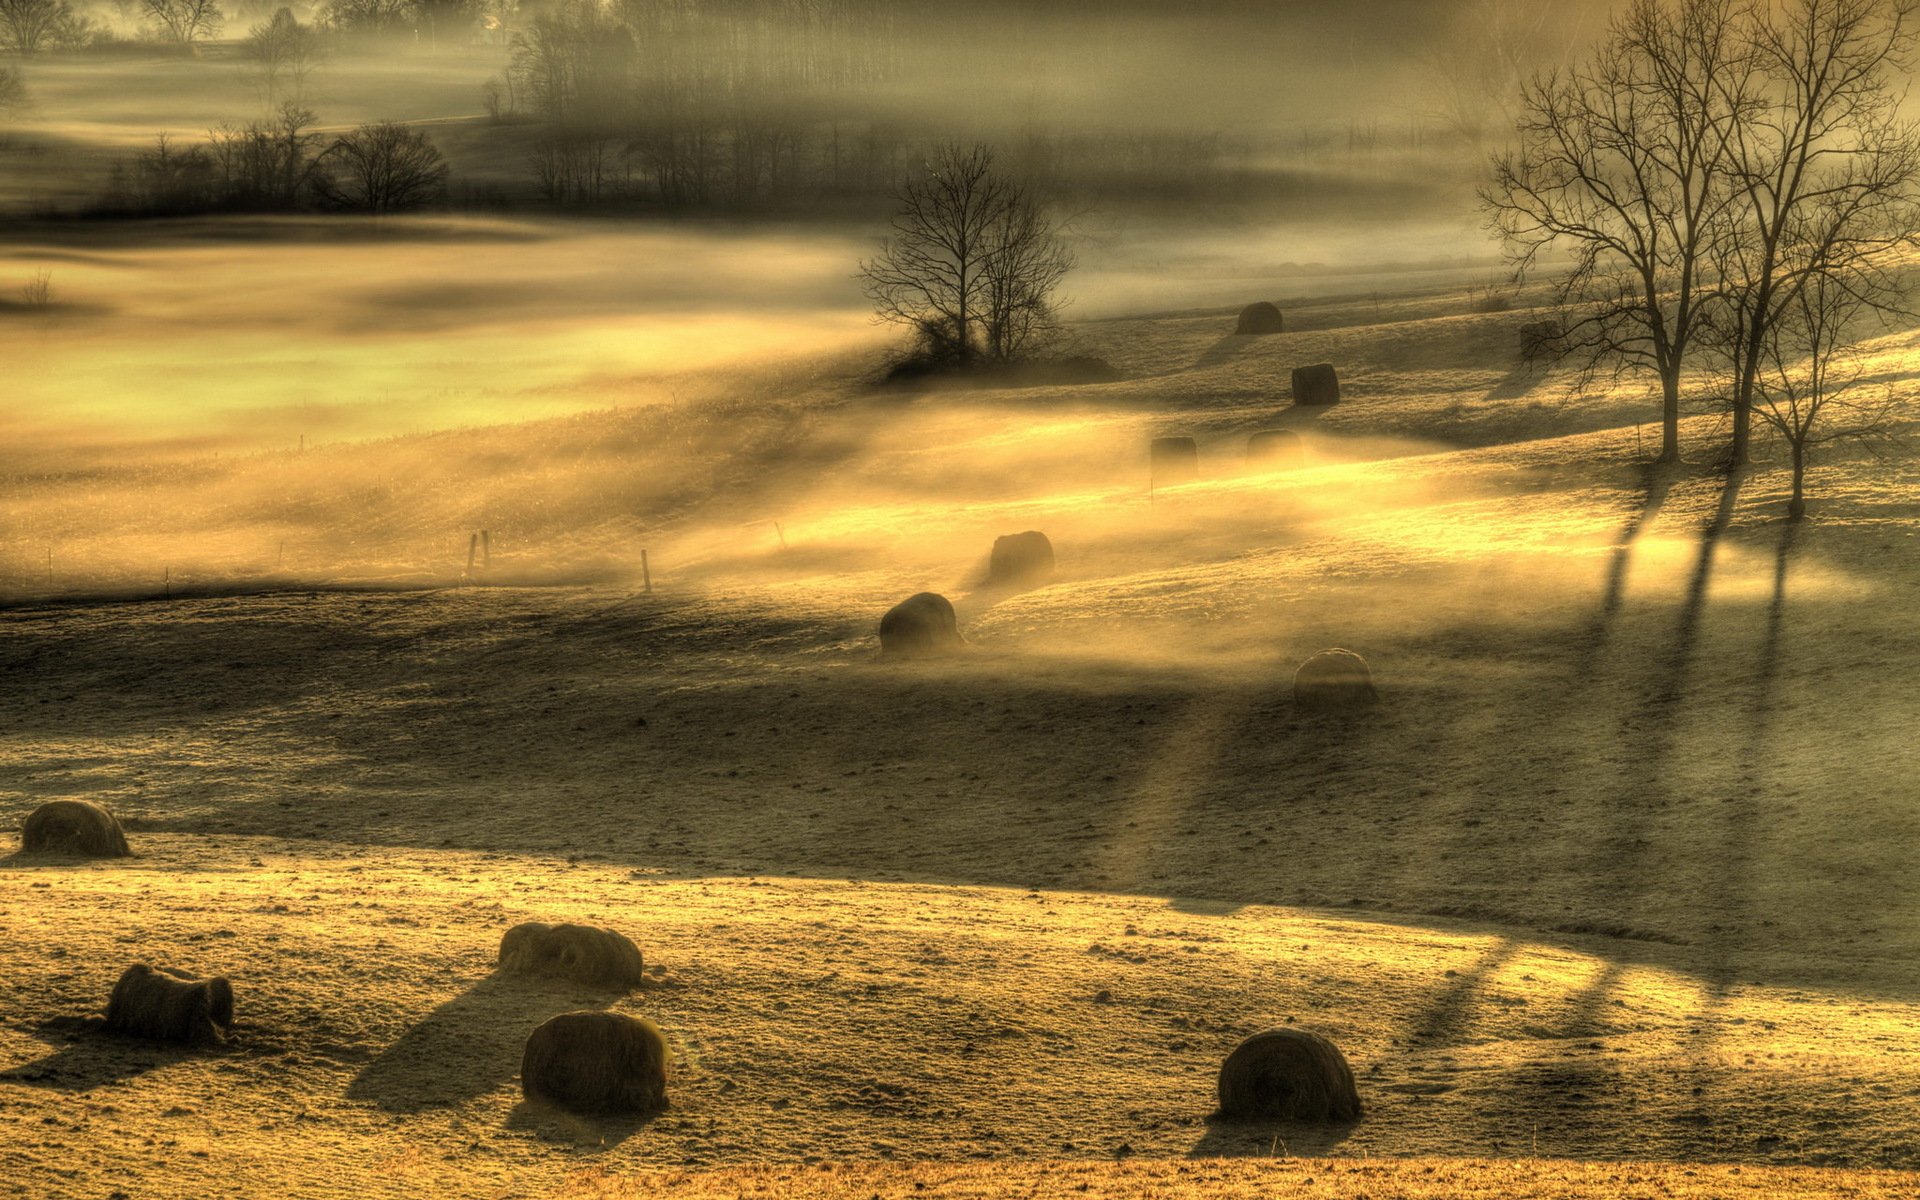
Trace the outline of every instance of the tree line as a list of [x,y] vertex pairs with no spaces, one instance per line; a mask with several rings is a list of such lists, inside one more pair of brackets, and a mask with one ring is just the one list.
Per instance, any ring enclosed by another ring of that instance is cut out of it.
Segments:
[[163,216],[218,212],[281,212],[325,208],[380,214],[416,209],[441,198],[448,173],[439,151],[422,132],[394,122],[370,123],[330,137],[314,129],[314,113],[288,101],[272,117],[240,126],[223,126],[210,131],[205,141],[182,146],[163,133],[153,146],[114,166],[106,194],[94,208],[101,215]]
[[1917,26],[1904,0],[1631,0],[1587,62],[1534,79],[1522,92],[1516,146],[1495,156],[1482,207],[1521,273],[1544,268],[1561,252],[1572,259],[1556,286],[1567,317],[1558,352],[1579,361],[1587,378],[1602,370],[1645,372],[1661,386],[1661,462],[1678,460],[1681,404],[1691,391],[1730,417],[1724,463],[1735,471],[1749,462],[1756,420],[1780,434],[1792,458],[1791,516],[1803,516],[1807,453],[1825,441],[1880,433],[1890,424],[1892,395],[1860,378],[1859,347],[1865,338],[1913,315],[1907,305],[1909,259],[1920,242],[1920,129],[1901,109],[1913,70]]

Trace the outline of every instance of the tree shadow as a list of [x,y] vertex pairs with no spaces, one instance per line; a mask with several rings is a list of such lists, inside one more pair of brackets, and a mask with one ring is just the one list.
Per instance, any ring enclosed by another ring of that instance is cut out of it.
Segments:
[[369,1063],[346,1088],[348,1099],[373,1102],[385,1111],[403,1113],[455,1106],[493,1090],[517,1074],[526,1038],[542,1021],[564,1012],[608,1007],[618,993],[495,973],[433,1010]]
[[1616,615],[1624,600],[1625,586],[1635,544],[1647,525],[1662,508],[1674,481],[1674,471],[1664,463],[1638,463],[1640,474],[1640,503],[1622,525],[1612,545],[1603,596],[1600,620],[1601,625]]
[[579,1152],[593,1153],[614,1149],[658,1118],[659,1113],[612,1115],[590,1115],[573,1113],[545,1103],[522,1099],[510,1112],[505,1123],[508,1129],[528,1133],[544,1141],[569,1145]]
[[1313,1122],[1266,1120],[1230,1120],[1213,1113],[1206,1120],[1206,1128],[1199,1140],[1188,1152],[1188,1158],[1285,1157],[1328,1157],[1351,1136],[1358,1122]]
[[1473,999],[1493,975],[1519,951],[1518,943],[1512,938],[1502,938],[1485,952],[1477,963],[1465,972],[1454,974],[1439,994],[1410,1025],[1408,1034],[1411,1044],[1424,1047],[1455,1042],[1466,1029],[1473,1011]]
[[209,1054],[206,1050],[163,1041],[124,1037],[109,1032],[102,1017],[47,1019],[34,1028],[32,1036],[57,1049],[31,1062],[0,1070],[0,1083],[43,1088],[77,1094],[126,1082],[151,1070]]

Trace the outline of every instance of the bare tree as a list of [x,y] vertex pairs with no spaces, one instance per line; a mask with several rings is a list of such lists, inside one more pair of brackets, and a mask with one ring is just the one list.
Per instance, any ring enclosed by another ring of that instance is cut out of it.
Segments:
[[303,98],[307,81],[320,60],[321,46],[317,31],[299,21],[287,7],[280,7],[268,20],[252,26],[243,45],[243,52],[253,61],[256,81],[269,106],[285,99],[296,103]]
[[217,36],[225,22],[216,0],[141,0],[140,9],[152,23],[157,33],[166,40],[186,46]]
[[56,47],[77,44],[85,39],[89,31],[89,24],[76,14],[67,0],[0,0],[0,49],[28,57]]
[[989,230],[991,247],[985,257],[986,347],[991,357],[1004,363],[1026,356],[1056,329],[1057,306],[1052,297],[1075,262],[1051,219],[1023,185],[1014,185],[994,227]]
[[1728,127],[1739,96],[1718,85],[1723,74],[1741,69],[1736,0],[1632,0],[1586,65],[1535,80],[1522,91],[1518,147],[1494,156],[1492,182],[1480,192],[1490,228],[1502,238],[1517,275],[1540,267],[1553,252],[1569,252],[1573,266],[1559,281],[1558,300],[1572,311],[1563,352],[1583,356],[1588,375],[1604,364],[1650,372],[1661,384],[1662,462],[1678,459],[1678,422],[1685,370],[1716,285],[1707,271],[1716,239],[1724,235],[1733,192],[1728,183]]
[[373,213],[387,213],[421,207],[438,198],[444,191],[448,170],[439,152],[422,132],[388,121],[361,126],[337,139],[322,156],[325,173],[316,177],[316,185],[329,200],[342,206]]
[[1521,0],[1470,0],[1465,5],[1435,6],[1442,27],[1423,26],[1417,49],[1439,120],[1463,139],[1480,140],[1490,123],[1501,130],[1512,128],[1529,74],[1546,61],[1562,61],[1575,37],[1556,25],[1554,6]]
[[1754,412],[1780,435],[1790,454],[1791,484],[1788,514],[1796,522],[1805,516],[1805,477],[1811,450],[1839,440],[1868,440],[1887,434],[1894,423],[1895,403],[1891,388],[1866,382],[1858,338],[1892,298],[1852,280],[1823,275],[1811,277],[1795,289],[1791,302],[1768,327],[1760,359],[1762,366],[1754,387]]
[[320,135],[312,131],[315,114],[291,101],[283,103],[273,118],[240,128],[224,127],[211,130],[206,150],[214,167],[213,187],[222,207],[251,211],[293,209],[307,201],[318,183]]
[[861,264],[860,273],[880,319],[912,327],[934,357],[950,359],[961,368],[970,367],[981,353],[1005,361],[1026,350],[1051,317],[1051,296],[1072,264],[1054,224],[1023,185],[995,170],[993,153],[989,147],[948,145],[938,150],[921,171],[905,180],[893,194],[899,205],[890,236],[878,256]]
[[29,96],[19,69],[7,66],[0,66],[0,117],[28,107]]
[[1908,0],[1785,0],[1775,8],[1755,8],[1746,29],[1751,58],[1745,75],[1728,74],[1717,81],[1723,94],[1734,97],[1728,130],[1729,170],[1737,202],[1733,229],[1716,247],[1725,308],[1722,347],[1727,357],[1733,425],[1729,464],[1737,469],[1749,459],[1752,418],[1770,355],[1782,339],[1776,325],[1807,320],[1807,291],[1838,287],[1869,307],[1891,309],[1898,291],[1879,286],[1895,261],[1915,244],[1916,195],[1920,193],[1920,128],[1902,117],[1897,81],[1911,80],[1915,29]]

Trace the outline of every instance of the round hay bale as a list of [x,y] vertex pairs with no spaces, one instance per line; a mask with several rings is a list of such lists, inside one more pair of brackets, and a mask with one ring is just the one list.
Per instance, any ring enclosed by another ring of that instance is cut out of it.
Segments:
[[584,925],[529,922],[511,927],[501,938],[497,967],[503,973],[550,979],[563,979],[593,987],[632,989],[642,985],[644,964],[640,949],[628,938],[618,932]]
[[1187,482],[1199,477],[1197,445],[1192,437],[1162,437],[1153,439],[1150,446],[1150,480],[1153,487],[1165,487]]
[[1353,710],[1372,706],[1378,699],[1366,661],[1358,654],[1342,648],[1333,648],[1313,654],[1297,669],[1294,679],[1294,699],[1300,707],[1320,711]]
[[22,851],[29,853],[55,853],[86,857],[123,857],[132,855],[123,829],[116,817],[102,806],[84,800],[55,800],[42,805],[29,815],[22,828]]
[[1283,319],[1281,311],[1274,304],[1267,302],[1256,302],[1245,307],[1239,315],[1235,333],[1241,335],[1263,335],[1283,332]]
[[646,1113],[667,1107],[668,1049],[662,1032],[649,1020],[610,1012],[582,1011],[557,1015],[537,1027],[527,1038],[521,1066],[521,1086],[524,1097],[582,1113]]
[[1336,370],[1331,364],[1321,363],[1293,368],[1291,375],[1291,390],[1295,404],[1303,406],[1324,406],[1338,403],[1341,398],[1340,386]]
[[890,609],[881,619],[879,630],[882,652],[886,656],[909,657],[942,654],[954,651],[964,644],[957,627],[957,618],[952,604],[942,595],[922,592],[911,597]]
[[1292,1027],[1275,1027],[1250,1036],[1231,1052],[1221,1067],[1217,1086],[1220,1116],[1238,1120],[1353,1121],[1362,1114],[1353,1073],[1337,1046],[1322,1036]]
[[1055,556],[1051,542],[1043,532],[1029,530],[1017,534],[997,537],[992,547],[988,580],[989,584],[1007,586],[1043,583],[1052,576],[1055,566]]
[[226,978],[198,979],[184,972],[163,968],[157,969],[143,963],[127,967],[110,994],[106,1022],[109,1029],[132,1036],[185,1042],[197,1045],[218,1045],[225,1041],[233,1025],[233,996],[230,982]]
[[1250,435],[1246,451],[1249,462],[1267,466],[1297,467],[1304,459],[1304,446],[1298,435],[1290,430],[1262,430]]

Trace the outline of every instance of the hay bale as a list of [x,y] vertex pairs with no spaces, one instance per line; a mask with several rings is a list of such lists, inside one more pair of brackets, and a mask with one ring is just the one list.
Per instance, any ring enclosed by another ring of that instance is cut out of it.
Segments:
[[882,653],[889,656],[909,657],[950,653],[965,643],[957,630],[957,618],[952,604],[942,595],[922,592],[911,597],[890,609],[882,618],[879,629]]
[[537,1027],[527,1039],[521,1066],[521,1086],[524,1097],[581,1113],[645,1113],[665,1108],[669,1057],[664,1036],[650,1020],[610,1012],[582,1011],[557,1015]]
[[132,1036],[186,1042],[197,1045],[223,1044],[233,1025],[233,996],[230,982],[224,978],[198,979],[184,972],[164,968],[156,969],[144,963],[128,967],[114,987],[109,1000],[106,1022],[109,1029]]
[[1522,359],[1529,362],[1558,356],[1566,351],[1567,346],[1565,330],[1558,320],[1549,319],[1522,325],[1519,330],[1519,348]]
[[1280,310],[1270,302],[1256,302],[1243,309],[1239,315],[1235,332],[1240,335],[1263,335],[1283,332],[1283,318]]
[[1378,700],[1366,661],[1358,654],[1342,648],[1333,648],[1313,654],[1297,669],[1294,679],[1294,698],[1299,707],[1318,711],[1356,710],[1372,706]]
[[1292,368],[1291,387],[1293,399],[1296,405],[1309,406],[1324,406],[1338,403],[1341,398],[1340,386],[1336,370],[1331,364],[1322,363]]
[[1150,446],[1150,481],[1152,488],[1165,487],[1187,482],[1198,477],[1198,459],[1196,442],[1190,437],[1163,437],[1153,439]]
[[123,857],[132,855],[122,827],[110,810],[91,802],[79,800],[55,800],[42,805],[29,815],[22,828],[22,851],[29,853],[55,853],[86,857]]
[[551,979],[563,979],[593,987],[632,989],[643,982],[644,958],[634,942],[618,932],[584,925],[529,922],[511,927],[501,938],[497,968],[504,973]]
[[991,553],[988,583],[993,585],[1012,586],[1042,583],[1052,576],[1055,566],[1055,555],[1050,541],[1043,532],[1031,530],[996,538]]
[[1304,459],[1303,443],[1297,434],[1289,430],[1262,430],[1249,436],[1246,453],[1249,462],[1271,467],[1278,466],[1290,467],[1299,465]]
[[1234,1049],[1222,1065],[1217,1086],[1220,1116],[1230,1119],[1245,1120],[1352,1121],[1362,1112],[1353,1073],[1337,1046],[1322,1036],[1292,1027],[1275,1027],[1250,1036]]

